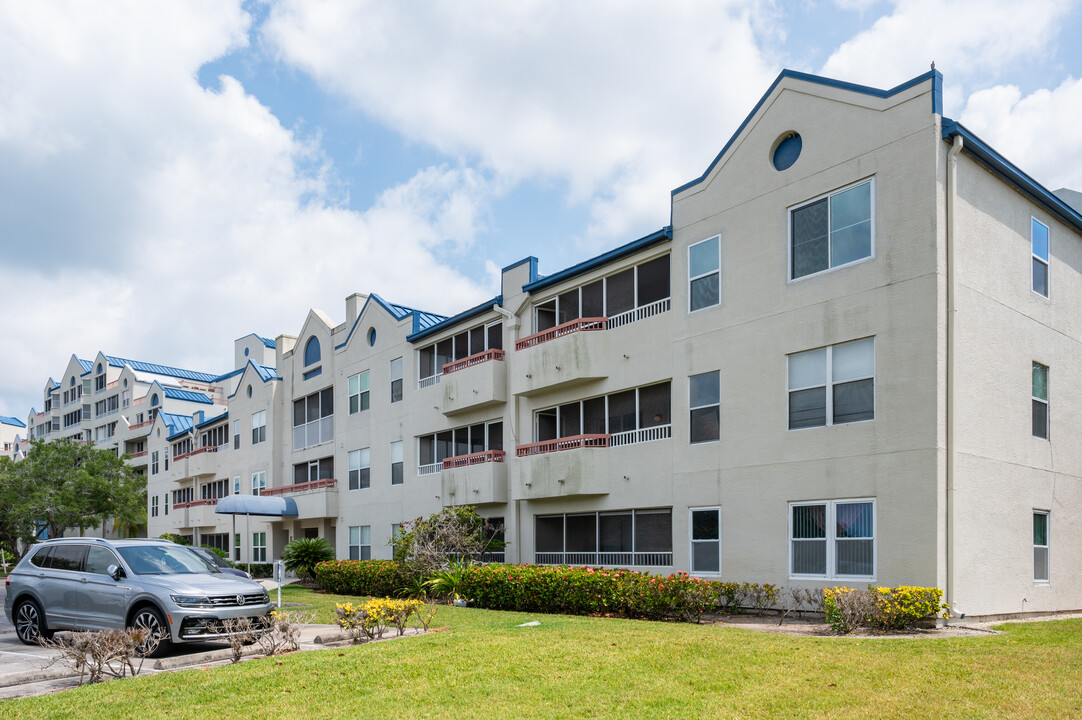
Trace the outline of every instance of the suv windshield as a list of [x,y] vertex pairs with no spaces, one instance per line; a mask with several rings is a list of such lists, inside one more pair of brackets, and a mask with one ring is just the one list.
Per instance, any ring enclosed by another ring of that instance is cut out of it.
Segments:
[[121,555],[136,574],[147,575],[197,574],[218,573],[219,569],[201,558],[191,551],[179,546],[153,545],[144,546],[126,546],[118,548]]

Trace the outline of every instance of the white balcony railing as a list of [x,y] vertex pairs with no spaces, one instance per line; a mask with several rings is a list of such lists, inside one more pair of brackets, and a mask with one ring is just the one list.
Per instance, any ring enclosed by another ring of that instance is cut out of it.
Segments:
[[535,552],[535,564],[558,565],[587,565],[610,566],[672,566],[672,552]]
[[421,389],[435,385],[440,383],[441,375],[437,374],[426,378],[419,379],[418,384],[418,389]]
[[422,476],[440,473],[443,466],[443,462],[437,462],[418,466],[417,473],[418,476]]
[[609,443],[609,447],[615,447],[671,438],[672,432],[672,428],[671,424],[666,424],[630,431],[612,434]]
[[666,298],[607,318],[606,329],[612,329],[665,312],[669,311],[671,307],[671,298]]

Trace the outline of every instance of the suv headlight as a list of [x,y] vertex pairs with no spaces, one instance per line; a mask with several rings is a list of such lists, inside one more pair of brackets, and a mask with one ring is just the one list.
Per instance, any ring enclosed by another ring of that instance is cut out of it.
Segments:
[[213,607],[208,596],[170,595],[172,601],[180,607],[187,608],[208,608]]
[[263,602],[266,603],[270,602],[270,599],[268,591],[264,588],[263,591]]

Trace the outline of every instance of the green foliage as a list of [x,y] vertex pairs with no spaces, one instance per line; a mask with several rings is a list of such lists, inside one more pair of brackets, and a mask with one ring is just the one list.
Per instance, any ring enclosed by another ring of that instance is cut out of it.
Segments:
[[189,546],[191,545],[190,541],[184,536],[167,532],[160,535],[159,539],[167,540],[180,545]]
[[319,537],[315,538],[296,538],[285,546],[281,556],[286,570],[296,573],[303,578],[314,579],[313,570],[320,563],[333,560],[335,556],[334,549],[325,538]]
[[859,627],[868,627],[878,630],[904,630],[914,628],[919,622],[940,616],[949,617],[949,608],[942,600],[942,590],[938,588],[910,586],[884,587],[869,586],[867,590],[844,587],[824,588],[823,593],[824,617],[837,633],[849,633]]
[[323,562],[317,565],[314,570],[315,582],[325,591],[338,594],[357,596],[372,596],[387,597],[397,595],[402,588],[408,585],[406,572],[397,562],[389,560],[343,560]]
[[29,545],[35,538],[35,523],[43,523],[50,537],[57,537],[66,529],[95,527],[112,518],[113,530],[122,535],[133,535],[146,521],[146,481],[112,452],[65,440],[48,443],[35,439],[26,458],[19,462],[0,462],[0,541],[8,545],[13,538]]
[[351,602],[335,604],[336,623],[348,632],[355,642],[365,638],[370,640],[379,639],[390,626],[396,628],[398,637],[404,634],[411,617],[416,616],[420,627],[426,632],[435,611],[419,599],[404,599],[374,598],[360,605],[355,605]]
[[456,599],[460,598],[464,579],[468,568],[466,563],[459,561],[452,561],[446,569],[436,570],[428,580],[424,582],[424,586],[430,590],[436,597],[450,597]]
[[505,549],[506,543],[496,539],[502,531],[502,527],[493,526],[471,506],[456,506],[442,509],[426,518],[420,518],[403,524],[402,531],[388,541],[395,560],[405,564],[411,573],[428,577],[436,570],[447,567],[452,560],[479,561],[483,553]]
[[222,549],[206,545],[199,546],[204,549],[214,553],[223,559],[228,560],[228,553]]
[[250,565],[245,563],[235,563],[235,567],[240,567],[248,571],[255,578],[261,579],[273,577],[273,563],[251,563]]

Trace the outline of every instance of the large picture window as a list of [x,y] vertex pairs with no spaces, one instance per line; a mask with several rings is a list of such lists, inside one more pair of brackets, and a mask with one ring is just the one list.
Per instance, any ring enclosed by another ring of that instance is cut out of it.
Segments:
[[873,182],[869,180],[790,209],[790,279],[796,279],[852,263],[871,256],[873,244]]
[[672,564],[672,527],[671,508],[535,516],[535,563],[540,564],[668,566]]
[[832,501],[791,503],[790,508],[790,575],[795,576],[806,576],[826,578],[873,578],[875,574],[875,506],[873,500],[839,500]]
[[293,449],[298,450],[332,441],[334,436],[334,421],[333,388],[328,387],[320,391],[294,401],[293,406]]
[[874,419],[875,402],[874,381],[875,370],[874,353],[874,338],[866,338],[831,346],[788,355],[789,430],[828,425],[835,425]]

